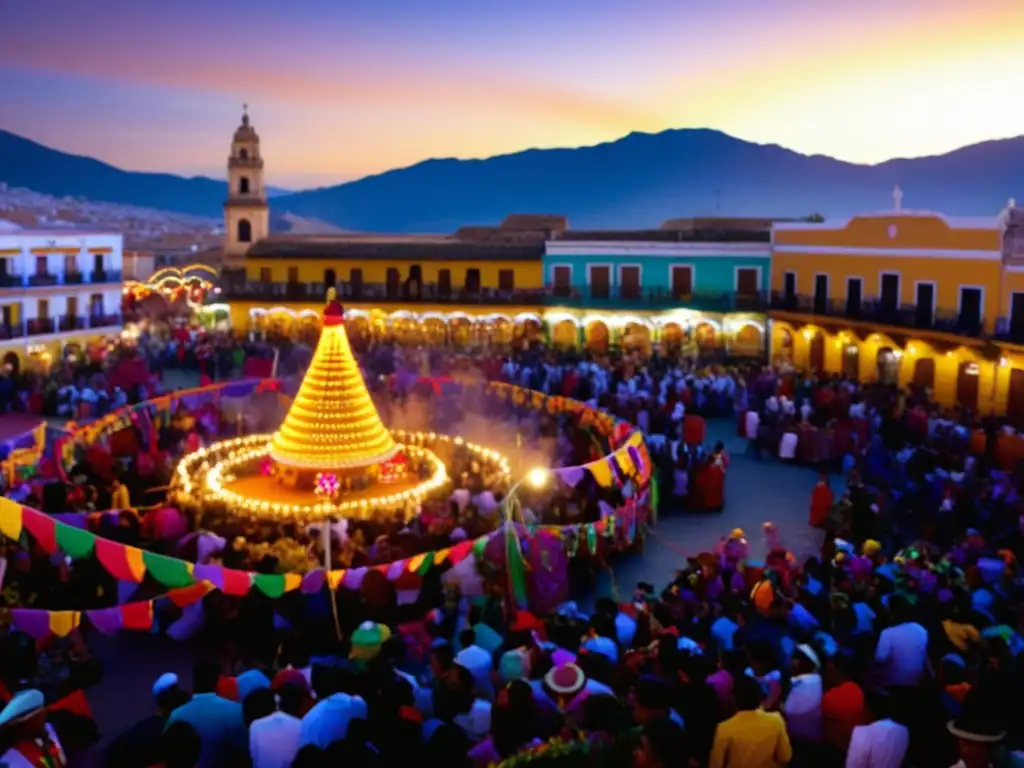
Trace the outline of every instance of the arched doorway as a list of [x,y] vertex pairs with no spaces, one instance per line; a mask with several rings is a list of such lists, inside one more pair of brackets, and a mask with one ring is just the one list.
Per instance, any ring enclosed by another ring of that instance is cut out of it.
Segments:
[[609,343],[609,332],[607,326],[602,321],[594,321],[586,328],[586,335],[587,347],[593,351],[603,353],[607,351]]
[[814,330],[813,335],[809,341],[809,367],[812,372],[820,372],[825,370],[825,340],[823,334]]
[[648,356],[652,350],[650,330],[647,326],[640,323],[629,323],[625,326],[622,342],[623,348],[628,351],[638,351],[641,355]]
[[683,329],[678,323],[668,323],[661,329],[661,345],[663,350],[670,354],[675,354],[681,349],[685,342],[685,334]]
[[698,346],[702,349],[708,349],[716,346],[716,330],[712,324],[704,322],[697,325],[695,331],[695,339]]
[[979,369],[977,363],[969,362],[964,362],[959,365],[957,378],[956,401],[961,408],[976,411],[978,406],[979,384]]
[[760,329],[752,324],[747,324],[740,328],[736,334],[733,344],[733,351],[736,355],[751,357],[760,357],[763,352],[762,334]]
[[898,384],[899,380],[900,357],[891,347],[883,347],[878,350],[876,359],[877,381],[883,385],[889,386]]
[[913,379],[914,387],[920,390],[929,389],[934,389],[935,373],[935,360],[931,358],[920,358],[915,361]]
[[517,332],[523,337],[528,339],[529,330],[525,328],[517,328],[509,318],[502,316],[498,316],[490,323],[488,331],[492,342],[503,345],[512,343],[517,333]]
[[1013,426],[1019,430],[1024,427],[1024,370],[1018,369],[1012,369],[1010,372],[1007,407],[1007,416]]
[[850,379],[858,380],[860,376],[860,352],[859,347],[855,344],[847,344],[843,346],[842,372],[844,376]]
[[576,346],[578,342],[578,332],[576,323],[568,319],[557,322],[551,329],[551,341],[553,346],[564,348],[572,348]]
[[439,317],[432,316],[424,319],[422,324],[425,337],[429,345],[441,346],[445,343],[447,335],[447,323]]
[[237,240],[241,243],[252,243],[252,226],[248,219],[240,219],[237,224]]

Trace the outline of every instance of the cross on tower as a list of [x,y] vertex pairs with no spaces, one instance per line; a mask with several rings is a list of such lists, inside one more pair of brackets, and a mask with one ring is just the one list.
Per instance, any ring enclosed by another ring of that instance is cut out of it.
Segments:
[[894,210],[898,211],[901,210],[902,203],[903,193],[898,183],[893,190],[893,194]]

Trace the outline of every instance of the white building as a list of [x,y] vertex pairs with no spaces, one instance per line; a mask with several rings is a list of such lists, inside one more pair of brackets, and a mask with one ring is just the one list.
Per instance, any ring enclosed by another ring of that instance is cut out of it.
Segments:
[[91,341],[119,334],[121,330],[122,274],[123,237],[119,234],[58,229],[51,231],[7,228],[0,232],[0,353],[5,363],[13,364],[12,354],[22,363],[32,354],[57,356],[63,353],[66,346],[73,343],[83,348]]

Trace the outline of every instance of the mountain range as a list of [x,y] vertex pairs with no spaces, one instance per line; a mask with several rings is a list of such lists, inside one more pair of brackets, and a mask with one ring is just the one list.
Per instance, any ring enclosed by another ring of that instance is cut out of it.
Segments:
[[[574,228],[654,228],[667,218],[687,216],[802,216],[813,212],[833,217],[892,207],[892,187],[901,185],[906,208],[938,210],[951,215],[995,215],[1012,196],[1024,197],[1024,136],[970,145],[942,155],[893,160],[873,165],[855,164],[820,155],[808,156],[779,146],[752,143],[710,129],[678,129],[652,134],[634,133],[612,142],[571,149],[535,149],[478,160],[435,159],[335,186],[290,193],[275,189],[270,204],[275,217],[287,213],[355,231],[450,232],[467,224],[494,224],[513,211],[566,214]],[[220,216],[227,183],[209,178],[125,171],[94,159],[67,154],[0,130],[0,181],[54,195],[136,205],[204,216]]]

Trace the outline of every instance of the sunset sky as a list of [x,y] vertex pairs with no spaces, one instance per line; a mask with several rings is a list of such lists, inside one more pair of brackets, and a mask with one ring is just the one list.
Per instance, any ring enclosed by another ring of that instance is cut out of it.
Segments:
[[1019,96],[1024,69],[1024,0],[455,0],[101,0],[33,0],[3,3],[4,44],[0,48],[0,127],[66,151],[91,155],[124,168],[219,176],[244,101],[261,136],[269,183],[289,187],[326,185],[435,157],[484,157],[532,147],[576,146],[612,140],[630,132],[711,126],[744,139],[861,162],[940,153],[968,143],[1024,133],[1024,101]]

